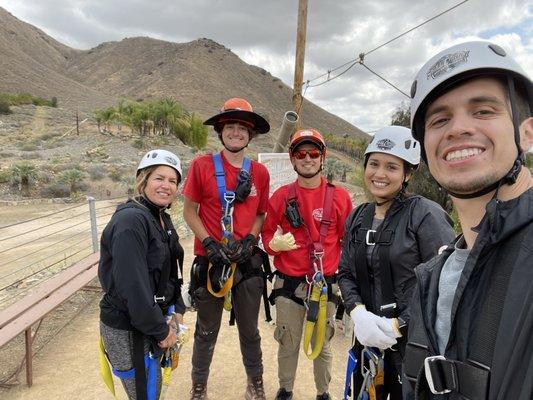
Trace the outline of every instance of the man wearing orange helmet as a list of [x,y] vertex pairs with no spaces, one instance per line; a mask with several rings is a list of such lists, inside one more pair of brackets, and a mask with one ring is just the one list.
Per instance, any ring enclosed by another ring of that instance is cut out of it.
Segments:
[[253,112],[251,105],[245,99],[233,98],[225,102],[220,113],[205,121],[204,125],[213,125],[224,147],[220,153],[200,156],[194,159],[189,170],[184,189],[184,218],[195,235],[194,253],[195,257],[191,271],[190,293],[197,311],[197,317],[192,360],[192,380],[191,399],[206,399],[209,370],[221,322],[223,307],[231,299],[239,334],[241,352],[248,379],[246,399],[265,400],[262,380],[263,368],[258,325],[258,314],[263,287],[262,258],[255,245],[263,223],[268,201],[269,187],[269,174],[264,166],[245,157],[245,149],[254,135],[267,133],[271,127],[264,118]]
[[[278,342],[278,375],[280,388],[276,396],[277,400],[291,400],[298,360],[300,343],[303,332],[304,340],[304,351],[313,362],[317,399],[322,400],[330,399],[328,392],[331,375],[332,355],[329,342],[334,332],[334,318],[337,298],[334,294],[335,278],[340,256],[341,242],[344,232],[344,223],[352,208],[350,196],[346,190],[328,183],[321,175],[326,153],[326,145],[320,133],[315,128],[296,131],[291,140],[289,147],[290,160],[298,176],[296,182],[279,188],[269,199],[267,217],[261,234],[266,251],[274,257],[274,263],[277,270],[272,295],[276,305],[276,323],[275,338]],[[313,346],[313,351],[308,353],[309,344]]]

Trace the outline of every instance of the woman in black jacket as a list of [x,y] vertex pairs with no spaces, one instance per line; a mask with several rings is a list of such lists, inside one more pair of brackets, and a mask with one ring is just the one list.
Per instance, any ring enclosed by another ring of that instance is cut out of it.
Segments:
[[[157,399],[161,380],[161,370],[159,362],[164,351],[176,343],[178,326],[182,323],[185,309],[181,295],[181,281],[178,272],[182,275],[183,251],[169,215],[165,211],[175,199],[182,174],[180,159],[174,154],[165,150],[151,150],[140,161],[137,172],[134,198],[119,206],[103,232],[101,240],[101,255],[98,274],[103,289],[105,293],[100,303],[100,330],[105,349],[114,374],[119,377],[130,399]],[[146,368],[146,374],[135,373]]]
[[[454,237],[452,221],[440,206],[424,197],[406,195],[405,190],[408,182],[420,161],[420,144],[413,139],[409,129],[397,126],[389,126],[378,131],[366,150],[364,164],[364,182],[367,189],[374,198],[374,202],[362,204],[354,210],[347,220],[338,277],[338,282],[347,312],[354,322],[354,334],[357,341],[354,349],[360,364],[366,361],[360,358],[369,357],[368,348],[377,356],[376,360],[383,365],[384,376],[379,376],[374,380],[377,399],[386,399],[389,394],[391,400],[402,399],[401,374],[402,355],[405,347],[406,330],[409,320],[408,305],[415,282],[414,267],[436,255],[440,247],[451,242]],[[364,381],[359,365],[354,376],[354,389],[357,396]]]

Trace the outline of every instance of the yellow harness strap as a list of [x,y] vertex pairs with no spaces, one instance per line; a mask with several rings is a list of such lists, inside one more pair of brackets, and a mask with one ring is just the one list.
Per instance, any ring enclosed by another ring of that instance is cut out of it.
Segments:
[[208,291],[214,296],[220,298],[220,297],[224,297],[228,291],[232,288],[233,284],[234,273],[236,269],[237,265],[236,263],[232,263],[230,266],[231,270],[229,277],[222,288],[217,292],[214,291],[212,287],[211,280],[209,277],[209,272],[212,268],[212,264],[210,263],[208,267],[207,286]]
[[[321,281],[313,284],[310,298],[310,302],[318,302],[318,316],[314,321],[307,318],[305,325],[303,344],[303,348],[304,352],[309,359],[312,360],[316,359],[320,353],[323,347],[325,337],[327,317],[327,303],[328,299],[327,290],[323,290],[325,283]],[[311,340],[314,335],[314,347],[310,349]]]
[[115,399],[116,397],[114,383],[110,366],[107,357],[104,344],[102,339],[100,336],[99,343],[99,355],[100,373],[105,384],[108,388]]

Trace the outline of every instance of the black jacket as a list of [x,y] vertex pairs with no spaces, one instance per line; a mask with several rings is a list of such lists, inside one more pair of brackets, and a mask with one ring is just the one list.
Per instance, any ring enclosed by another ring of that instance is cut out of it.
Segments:
[[[141,204],[131,200],[119,206],[101,236],[101,253],[98,274],[102,287],[105,292],[100,304],[101,311],[100,316],[102,322],[111,327],[119,329],[135,329],[161,342],[169,333],[164,313],[170,304],[176,304],[176,312],[183,313],[185,309],[180,293],[182,280],[178,278],[178,269],[182,265],[184,253],[169,215],[141,197],[138,199]],[[166,302],[158,305],[154,300],[163,267],[170,268],[170,275],[165,291]],[[159,218],[161,214],[166,229],[162,228]]]
[[[439,248],[450,243],[455,235],[452,228],[453,224],[450,218],[438,204],[421,196],[402,197],[397,198],[389,209],[381,225],[385,230],[391,221],[392,216],[400,213],[398,221],[390,247],[389,256],[391,264],[393,285],[397,306],[397,316],[402,318],[406,323],[409,321],[408,304],[415,282],[414,267],[436,255]],[[357,244],[355,240],[357,231],[361,227],[362,219],[362,208],[368,207],[369,202],[356,208],[347,219],[338,276],[338,282],[346,310],[348,314],[360,303],[364,303],[362,297],[356,270],[356,252]],[[379,264],[378,256],[380,244],[376,244],[370,269],[377,269]]]
[[[469,365],[474,361],[490,368],[489,394],[487,398],[491,400],[532,400],[533,393],[533,188],[517,198],[506,202],[492,201],[487,205],[485,215],[476,229],[478,235],[461,275],[452,305],[450,338],[444,354],[447,359],[462,361]],[[438,354],[435,324],[439,277],[445,261],[454,249],[450,249],[416,269],[417,283],[411,307],[411,323],[406,353],[405,371],[413,383],[418,376],[417,388],[419,399],[463,399],[456,391],[446,395],[434,395],[429,392],[422,365],[425,357]],[[465,389],[465,379],[459,379],[459,384]]]

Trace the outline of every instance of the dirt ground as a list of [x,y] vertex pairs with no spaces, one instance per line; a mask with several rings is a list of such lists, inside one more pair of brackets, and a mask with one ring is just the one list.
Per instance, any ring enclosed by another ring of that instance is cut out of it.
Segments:
[[[9,388],[0,389],[0,399],[16,400],[21,399],[111,399],[112,397],[100,378],[98,360],[98,303],[101,293],[94,290],[82,290],[70,300],[47,317],[39,333],[41,340],[36,346],[39,350],[34,359],[34,385],[29,389],[25,384],[24,369],[19,376],[19,383]],[[215,351],[208,388],[209,399],[244,399],[246,378],[240,355],[237,329],[228,325],[229,313],[224,313],[223,323]],[[273,338],[275,326],[265,322],[262,309],[260,317],[260,330],[262,338],[263,360],[265,368],[264,379],[268,399],[272,399],[278,389],[277,376],[277,344]],[[342,398],[347,352],[350,345],[350,338],[345,336],[338,328],[332,343],[334,358],[330,392],[335,400]],[[187,399],[191,383],[190,373],[191,365],[192,342],[188,342],[183,348],[178,369],[174,371],[170,387],[166,395],[166,399]],[[313,378],[312,363],[301,353],[294,392],[294,399],[313,399],[316,395]],[[6,348],[0,350],[1,359],[11,362],[0,365],[0,372],[9,364],[11,368],[23,357],[23,342],[20,336],[6,353]],[[185,269],[188,270],[192,260],[192,241],[190,237],[182,240],[186,252]],[[193,332],[196,313],[192,312],[185,315],[185,322]],[[118,400],[126,398],[119,382],[116,382]]]

